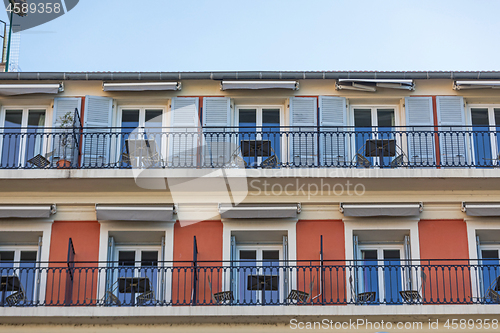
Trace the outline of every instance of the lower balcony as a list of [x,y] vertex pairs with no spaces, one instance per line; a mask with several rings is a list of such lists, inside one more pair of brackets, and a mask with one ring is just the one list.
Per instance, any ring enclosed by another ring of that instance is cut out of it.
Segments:
[[0,306],[5,308],[66,306],[95,307],[162,307],[207,306],[227,307],[236,306],[337,306],[376,307],[381,305],[408,306],[444,304],[500,304],[500,267],[498,260],[479,264],[471,264],[469,260],[391,261],[364,260],[360,261],[246,261],[225,262],[144,262],[67,262],[63,263],[17,262],[2,261],[0,266],[1,284]]

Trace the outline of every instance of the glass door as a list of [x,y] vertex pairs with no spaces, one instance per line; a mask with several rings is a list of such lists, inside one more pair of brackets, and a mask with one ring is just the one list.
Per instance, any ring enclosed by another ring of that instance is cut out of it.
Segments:
[[497,134],[500,129],[500,108],[488,107],[475,108],[475,107],[470,109],[471,121],[473,134],[472,135],[472,145],[474,160],[474,164],[477,166],[488,166],[497,165],[499,162],[499,158],[500,136]]
[[120,162],[122,167],[140,167],[145,166],[150,167],[159,165],[161,161],[160,157],[163,145],[162,130],[162,119],[163,109],[129,108],[125,108],[121,110],[121,143],[119,152],[121,155]]
[[498,249],[481,249],[482,263],[482,271],[483,287],[482,294],[489,302],[492,299],[488,298],[490,289],[498,291],[499,287],[498,285],[498,281],[500,274],[500,258]]
[[365,167],[374,166],[390,166],[391,162],[394,158],[396,154],[396,142],[393,134],[395,123],[395,108],[379,108],[375,107],[369,108],[363,108],[353,107],[353,114],[355,130],[354,139],[355,154],[357,162],[357,165]]
[[33,249],[21,249],[0,249],[0,275],[9,282],[6,284],[11,287],[0,291],[1,295],[0,304],[8,303],[8,297],[15,294],[18,295],[24,294],[24,298],[12,298],[15,300],[13,305],[26,304],[32,304],[36,299],[36,270],[37,250]]
[[281,117],[281,109],[270,107],[239,107],[237,110],[237,117],[239,129],[239,135],[238,142],[243,160],[245,161],[247,167],[254,167],[273,168],[278,167],[280,161],[281,151],[281,139],[280,135]]
[[402,291],[401,252],[399,249],[367,249],[361,249],[362,266],[359,283],[359,288],[361,293],[365,294],[365,298],[368,298],[365,293],[375,293],[372,299],[388,304],[395,304],[403,302],[399,292]]
[[112,292],[116,294],[122,304],[133,305],[153,305],[159,288],[158,269],[158,250],[148,249],[149,250],[127,249],[118,249],[118,269],[117,279],[112,288]]
[[43,109],[6,109],[4,115],[4,133],[1,146],[2,150],[1,155],[1,165],[5,168],[33,167],[33,164],[29,162],[35,156],[40,155],[45,158],[49,158],[48,153],[45,148],[46,142],[46,138],[43,134],[46,120],[46,111]]
[[282,278],[280,275],[279,262],[281,249],[268,247],[267,249],[247,247],[238,249],[239,261],[239,266],[237,298],[238,304],[279,304],[281,288],[280,281]]

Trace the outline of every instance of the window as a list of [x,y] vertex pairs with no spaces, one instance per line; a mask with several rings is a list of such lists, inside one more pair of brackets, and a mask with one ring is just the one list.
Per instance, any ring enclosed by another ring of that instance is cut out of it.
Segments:
[[[170,280],[165,271],[160,268],[164,266],[165,258],[165,239],[167,235],[166,231],[157,229],[162,227],[152,228],[153,225],[165,225],[161,223],[144,223],[144,228],[140,231],[138,226],[127,227],[118,222],[109,222],[102,224],[102,232],[108,236],[104,251],[100,251],[100,260],[107,262],[106,277],[100,285],[99,298],[102,303],[108,305],[153,305],[166,300],[167,290],[169,290],[166,279]],[[169,260],[172,260],[172,234],[168,232],[169,238]]]
[[[367,158],[371,165],[376,165],[389,166],[392,160],[398,155],[402,153],[401,147],[401,138],[396,137],[394,133],[396,124],[397,108],[388,106],[373,107],[359,106],[353,106],[351,116],[352,122],[355,128],[355,133],[353,138],[354,156],[360,155]],[[379,144],[384,147],[390,147],[390,149],[385,149],[379,150]]]
[[497,290],[500,274],[500,242],[498,241],[500,234],[500,230],[476,230],[476,242],[478,262],[479,267],[478,268],[480,296],[487,302],[492,300],[488,298],[489,290]]
[[281,160],[281,147],[280,126],[282,126],[282,106],[259,107],[251,106],[238,106],[236,113],[236,118],[239,129],[238,145],[239,145],[243,159],[249,167],[255,166],[259,166],[267,159],[274,156]]
[[[118,153],[122,156],[121,161],[122,166],[129,167],[133,165],[137,167],[140,166],[134,163],[149,160],[151,154],[159,154],[165,157],[165,153],[161,150],[166,148],[165,142],[166,136],[162,135],[164,123],[163,118],[164,108],[155,108],[121,107],[119,114],[119,125],[121,128],[121,141]],[[160,162],[158,157],[153,157],[156,163]],[[134,158],[139,156],[139,159]]]
[[47,137],[41,134],[44,132],[44,128],[47,124],[46,109],[42,108],[35,107],[31,108],[4,108],[2,118],[4,130],[9,135],[4,135],[1,141],[1,167],[19,167],[32,166],[28,162],[30,159],[39,154],[45,155],[49,153]]
[[472,126],[472,144],[474,164],[478,166],[489,166],[498,164],[499,162],[500,137],[496,134],[500,129],[500,107],[488,106],[484,107],[470,107],[470,122]]
[[[38,258],[38,246],[0,246],[0,274],[6,289],[2,290],[3,293],[1,301],[2,303],[6,301],[9,305],[32,304],[38,299],[37,294],[37,287],[36,283],[37,277],[40,273],[36,270]],[[16,298],[12,301],[8,301],[11,296],[20,295],[23,297]]]

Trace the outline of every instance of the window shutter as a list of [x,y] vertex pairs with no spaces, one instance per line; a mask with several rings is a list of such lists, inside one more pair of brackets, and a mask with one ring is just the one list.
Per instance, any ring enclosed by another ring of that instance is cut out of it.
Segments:
[[[284,235],[283,238],[283,263],[285,267],[289,267],[288,257],[289,259],[288,252],[288,237]],[[285,294],[288,295],[289,291],[290,276],[291,272],[290,269],[285,268],[284,287]]]
[[204,157],[204,166],[217,167],[222,167],[228,163],[230,159],[231,151],[230,143],[231,141],[231,133],[227,129],[231,124],[231,111],[230,98],[222,97],[207,97],[203,99],[203,107]]
[[230,275],[230,282],[231,284],[230,289],[235,295],[235,299],[238,299],[237,291],[238,291],[237,285],[237,281],[236,281],[238,273],[237,268],[237,263],[235,262],[237,257],[235,236],[231,236],[230,251],[230,263],[232,270],[231,268]]
[[322,166],[332,166],[345,165],[346,161],[349,160],[347,153],[347,139],[346,132],[347,118],[346,99],[342,97],[338,97],[320,96],[319,99],[321,135],[320,145],[320,161]]
[[439,135],[441,164],[443,165],[462,166],[467,163],[466,156],[466,147],[464,129],[465,121],[465,117],[463,97],[457,96],[436,96],[438,121],[438,125],[441,126]]
[[35,294],[33,299],[36,305],[39,300],[40,298],[40,294],[41,276],[41,272],[42,272],[41,268],[42,252],[43,240],[43,236],[39,236],[38,241],[37,263],[36,265],[37,269],[36,277]]
[[404,273],[403,280],[405,284],[406,290],[413,290],[412,285],[411,273],[412,271],[412,263],[410,237],[409,235],[405,235],[404,238],[404,252],[406,264],[406,268],[404,270],[403,275]]
[[165,295],[165,282],[166,284],[165,277],[166,273],[165,270],[165,236],[163,236],[161,240],[161,249],[160,258],[161,262],[160,264],[161,268],[160,275],[160,286],[159,301],[164,301]]
[[290,134],[291,154],[290,163],[294,166],[311,166],[317,163],[317,98],[295,97],[290,97],[290,121],[292,134]]
[[362,290],[362,283],[359,279],[360,275],[362,278],[362,266],[359,261],[360,260],[359,255],[360,254],[358,237],[357,235],[353,235],[353,260],[354,258],[353,267],[353,272],[354,280],[351,284],[352,301],[356,301],[357,297],[356,295],[361,291],[358,290]]
[[484,295],[484,290],[483,271],[483,267],[482,256],[480,240],[479,236],[476,235],[476,240],[477,258],[479,287],[479,294],[482,298],[483,297],[487,295]]
[[433,112],[432,97],[405,97],[406,123],[408,132],[407,137],[409,164],[415,166],[428,166],[435,165],[435,149]]
[[85,100],[84,121],[83,153],[82,166],[87,167],[100,167],[109,165],[110,152],[111,130],[113,100],[111,98],[98,96],[86,96]]
[[[69,134],[73,130],[63,129],[61,127],[64,116],[69,113],[73,118],[74,122],[74,126],[80,126],[81,124],[76,124],[81,114],[81,98],[54,98],[53,119],[52,123],[54,128],[53,131],[54,133],[51,151],[47,151],[46,153],[53,156],[54,160],[65,159],[69,160],[74,163],[76,160],[78,144],[77,138]],[[75,109],[78,115],[78,119],[75,119]],[[70,125],[66,124],[65,127],[74,127]]]
[[106,291],[112,291],[113,286],[114,282],[114,272],[116,270],[111,268],[114,267],[114,263],[115,259],[114,256],[115,250],[115,246],[114,237],[109,236],[108,241],[108,245],[107,258],[108,264],[106,278]]
[[197,152],[200,136],[198,129],[200,124],[198,110],[198,98],[184,97],[177,97],[172,99],[171,110],[171,118],[170,159],[169,164],[174,167],[192,167],[197,165]]

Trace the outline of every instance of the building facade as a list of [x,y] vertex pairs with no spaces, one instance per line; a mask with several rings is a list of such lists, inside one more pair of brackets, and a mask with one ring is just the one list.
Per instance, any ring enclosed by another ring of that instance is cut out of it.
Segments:
[[0,270],[1,280],[0,331],[104,331],[113,329],[159,331],[178,330],[275,331],[308,328],[361,331],[446,331],[455,327],[470,329],[498,328],[500,308],[499,262],[500,240],[500,96],[495,88],[500,86],[500,72],[161,72],[153,73],[0,73]]

